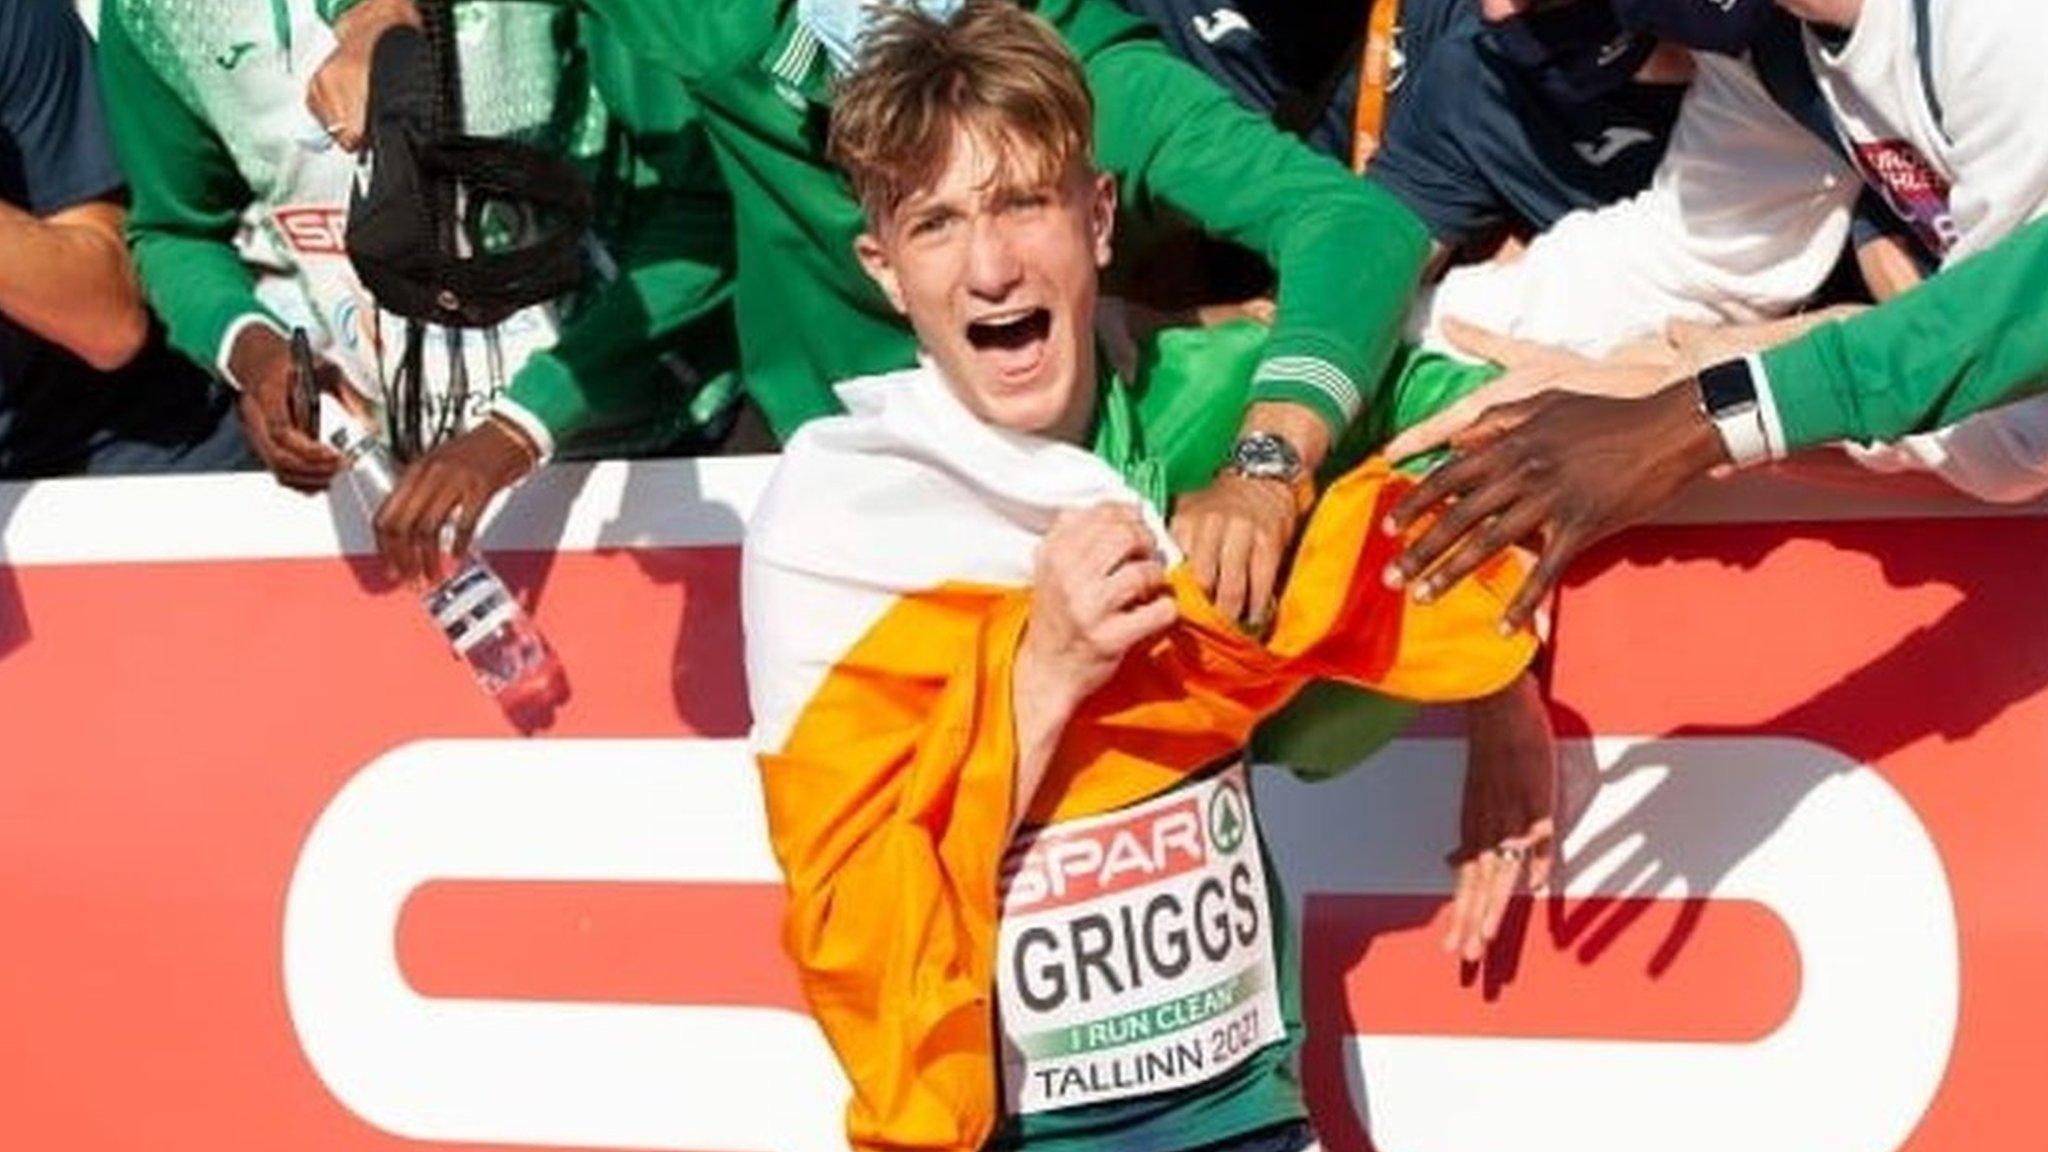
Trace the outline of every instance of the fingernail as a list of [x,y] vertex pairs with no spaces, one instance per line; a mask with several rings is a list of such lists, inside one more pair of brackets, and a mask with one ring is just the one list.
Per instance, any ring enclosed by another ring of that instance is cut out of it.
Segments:
[[1413,598],[1416,602],[1422,604],[1427,604],[1433,601],[1437,594],[1437,587],[1434,581],[1425,580],[1414,588]]
[[1394,516],[1388,514],[1381,522],[1381,527],[1384,533],[1390,535],[1398,535],[1400,530],[1397,522]]
[[1384,586],[1392,590],[1400,590],[1405,583],[1406,578],[1397,564],[1389,564],[1383,569],[1382,580]]
[[1504,637],[1512,636],[1517,629],[1507,619],[1501,619],[1496,625],[1498,634]]

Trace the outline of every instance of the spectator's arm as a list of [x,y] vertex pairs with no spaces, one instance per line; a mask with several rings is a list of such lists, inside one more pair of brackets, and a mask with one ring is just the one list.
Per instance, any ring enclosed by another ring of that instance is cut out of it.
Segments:
[[2034,222],[1988,251],[1954,265],[1899,297],[1850,320],[1828,324],[1762,355],[1766,391],[1782,427],[1782,443],[1794,450],[1836,440],[1886,440],[1934,428],[2048,388],[2048,224],[2048,220]]
[[734,264],[730,206],[711,169],[709,150],[694,123],[687,120],[665,147],[664,161],[683,161],[687,170],[644,171],[636,186],[623,191],[619,227],[604,239],[617,273],[575,315],[554,347],[532,357],[513,378],[499,411],[534,439],[545,454],[580,435],[652,422],[677,423],[692,396],[686,382],[657,361],[666,353],[673,353],[704,379],[732,368],[737,356],[726,312]]
[[253,277],[233,243],[242,213],[256,197],[241,178],[219,136],[185,104],[139,52],[124,14],[125,4],[107,3],[102,10],[99,56],[112,136],[133,188],[127,231],[144,290],[166,326],[171,346],[234,382],[228,367],[231,342],[249,323],[266,323],[281,330],[283,325],[256,300]]
[[[1162,205],[1180,211],[1209,233],[1239,242],[1263,254],[1279,276],[1278,307],[1272,334],[1253,381],[1253,402],[1299,404],[1316,414],[1334,439],[1351,422],[1388,362],[1430,247],[1422,222],[1398,202],[1235,104],[1223,90],[1149,39],[1114,38],[1093,49],[1080,45],[1097,106],[1098,149],[1103,166],[1118,177],[1124,203],[1140,209]],[[1090,11],[1095,0],[1049,0],[1037,9],[1076,40],[1072,26],[1107,23]]]
[[27,330],[68,349],[95,367],[110,369],[125,363],[139,350],[147,333],[147,318],[121,236],[120,174],[108,152],[92,66],[90,38],[68,4],[10,4],[0,50],[0,136],[8,140],[24,181],[26,208],[0,205],[0,311]]
[[1921,282],[1938,268],[1938,261],[1926,251],[1909,225],[1899,218],[1877,191],[1866,187],[1854,206],[1850,228],[1850,244],[1867,292],[1877,303],[1889,300]]
[[64,347],[95,368],[110,370],[122,366],[139,351],[147,335],[147,318],[121,236],[121,208],[107,201],[84,203],[41,218],[0,203],[0,310],[22,327]]
[[1880,303],[1895,297],[1922,282],[1925,278],[1922,268],[1914,256],[1912,246],[1902,237],[1887,234],[1872,237],[1855,245],[1855,259],[1866,288],[1873,300]]

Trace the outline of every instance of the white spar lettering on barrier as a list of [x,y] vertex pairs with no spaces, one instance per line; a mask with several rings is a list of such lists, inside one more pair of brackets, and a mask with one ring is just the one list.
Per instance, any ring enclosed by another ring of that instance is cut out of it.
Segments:
[[801,1011],[771,1005],[598,1003],[423,997],[408,984],[395,952],[397,925],[410,892],[429,881],[452,878],[683,883],[782,883],[768,844],[758,776],[744,740],[512,740],[419,741],[391,750],[360,770],[334,797],[306,837],[286,899],[282,954],[285,1000],[306,1061],[338,1102],[364,1123],[410,1140],[449,1143],[650,1150],[719,1148],[739,1152],[843,1152],[846,1080],[814,1022]]
[[[1493,1035],[1469,1026],[1440,1033],[1360,1033],[1346,1038],[1344,1081],[1359,1122],[1385,1152],[1556,1146],[1580,1152],[1716,1152],[1730,1147],[1785,1152],[1893,1152],[1905,1145],[1942,1083],[1958,1024],[1959,978],[1957,917],[1939,851],[1913,809],[1883,775],[1825,746],[1786,737],[1602,738],[1562,742],[1567,785],[1600,783],[1563,843],[1565,900],[1616,896],[1757,901],[1779,917],[1798,952],[1800,991],[1789,1015],[1768,1037],[1740,1043],[1634,1037],[1556,1039]],[[1396,740],[1365,769],[1312,785],[1273,772],[1260,793],[1262,816],[1286,851],[1276,854],[1287,890],[1303,894],[1356,892],[1449,895],[1436,827],[1412,813],[1456,810],[1463,743],[1457,739]],[[1601,1106],[1558,1112],[1554,1103],[1597,1084]],[[1470,1108],[1472,1083],[1487,1083],[1492,1107]],[[1621,866],[1654,853],[1655,869]],[[1741,1108],[1702,1106],[1714,1100],[1742,1100]]]
[[[399,910],[409,889],[433,877],[779,880],[760,823],[759,787],[741,741],[439,741],[392,752],[337,796],[309,835],[287,902],[284,948],[286,998],[308,1063],[348,1109],[370,1125],[415,1139],[575,1147],[843,1149],[844,1078],[810,1021],[780,1009],[426,1000],[406,987],[392,947]],[[1801,1000],[1779,1031],[1758,1044],[1451,1036],[1354,1036],[1344,1045],[1348,1085],[1378,1147],[1415,1149],[1568,1141],[1583,1152],[1640,1148],[1646,1131],[1675,1148],[1797,1148],[1804,1152],[1879,1152],[1902,1144],[1939,1086],[1957,1025],[1957,926],[1937,850],[1909,808],[1880,775],[1807,742],[1767,738],[1598,741],[1600,764],[1651,746],[1672,775],[1703,791],[1642,829],[1680,876],[1710,864],[1729,824],[1776,779],[1801,780],[1805,799],[1713,887],[1685,895],[1760,900],[1783,918],[1801,953]],[[1311,787],[1276,778],[1259,796],[1296,893],[1445,891],[1434,830],[1408,814],[1455,806],[1459,741],[1398,740],[1367,770]],[[1178,1031],[1199,1028],[1203,1061],[1238,1017],[1226,992],[1209,989],[1158,1001],[1137,1025],[1104,1024],[1073,1047],[1139,1027],[1179,1047]],[[1575,844],[1628,813],[1667,770],[1654,768],[1607,787],[1573,833]],[[1602,1109],[1556,1115],[1540,1105],[1575,1084],[1621,1082]],[[1473,1111],[1454,1103],[1477,1067],[1514,1107]],[[1025,1094],[1047,1102],[1063,1087],[1086,1099],[1110,1095],[1054,1070]],[[1170,1081],[1171,1055],[1124,1073]],[[1700,1099],[1749,1098],[1756,1108],[1699,1110]],[[1856,874],[1832,866],[1844,857],[1866,862]]]

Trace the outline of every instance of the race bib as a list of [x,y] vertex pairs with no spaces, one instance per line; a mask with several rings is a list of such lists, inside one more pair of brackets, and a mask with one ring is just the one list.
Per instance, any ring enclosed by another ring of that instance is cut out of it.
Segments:
[[997,984],[1006,1106],[1012,1114],[1030,1114],[1182,1089],[1219,1076],[1285,1036],[1274,961],[1273,917],[1263,857],[1241,761],[1228,769],[1115,813],[1052,825],[1022,834],[1005,859]]

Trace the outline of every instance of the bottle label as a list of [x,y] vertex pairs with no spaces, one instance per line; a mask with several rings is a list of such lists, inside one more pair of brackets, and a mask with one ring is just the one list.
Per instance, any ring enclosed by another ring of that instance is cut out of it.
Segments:
[[465,653],[519,611],[516,602],[491,570],[478,559],[471,558],[458,571],[425,597],[427,607],[434,620],[458,653]]
[[449,632],[450,643],[457,654],[465,656],[474,648],[496,633],[499,628],[515,619],[519,611],[518,605],[508,598],[489,608],[481,615],[466,623],[458,634]]

